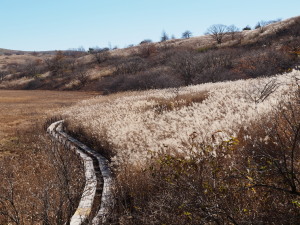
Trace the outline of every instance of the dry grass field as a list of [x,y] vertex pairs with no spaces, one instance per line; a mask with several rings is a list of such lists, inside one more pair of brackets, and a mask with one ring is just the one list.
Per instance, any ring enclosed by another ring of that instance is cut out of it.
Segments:
[[9,224],[25,225],[30,224],[69,224],[69,220],[77,208],[85,182],[85,177],[82,160],[66,145],[61,145],[47,135],[45,130],[46,124],[55,119],[61,118],[65,119],[65,130],[71,135],[107,158],[113,171],[115,203],[109,220],[109,224],[299,224],[300,218],[300,50],[300,16],[283,21],[275,21],[252,30],[234,31],[223,33],[224,38],[220,41],[211,33],[204,36],[169,40],[156,43],[143,43],[123,49],[95,48],[88,51],[76,51],[25,52],[0,49],[0,225]]
[[[225,33],[221,43],[217,43],[213,34],[181,39],[174,39],[165,41],[144,43],[121,49],[115,49],[94,47],[87,51],[76,51],[22,52],[20,51],[0,50],[0,89],[40,90],[89,91],[100,91],[107,94],[131,90],[139,90],[156,89],[172,87],[179,87],[184,85],[251,78],[274,75],[280,73],[290,71],[297,64],[299,48],[299,16],[282,21],[273,22],[260,28]],[[184,71],[189,68],[185,61],[192,65],[189,77]]]
[[[0,90],[0,97],[0,196],[0,224],[43,224],[60,224],[64,224],[77,207],[79,199],[81,195],[84,176],[81,162],[76,155],[54,143],[47,136],[43,126],[47,118],[51,117],[55,112],[71,105],[81,100],[90,98],[98,94],[95,92],[69,92],[47,91],[8,91]],[[64,170],[61,168],[68,163],[68,167]],[[60,159],[58,160],[56,155],[60,155]],[[42,202],[47,202],[46,207]]]
[[1,90],[0,95],[0,156],[17,152],[16,145],[18,142],[19,134],[22,135],[20,131],[25,131],[29,126],[33,126],[37,123],[43,123],[44,119],[48,117],[57,110],[71,105],[81,100],[97,95],[97,92],[67,92],[45,91],[11,91]]
[[[299,71],[295,70],[291,72],[271,77],[203,84],[178,88],[152,90],[124,95],[120,93],[113,98],[100,96],[77,104],[61,112],[69,125],[67,129],[91,147],[109,155],[115,176],[117,203],[112,218],[119,224],[296,224],[300,217],[300,183],[298,179],[300,164],[300,142]],[[297,180],[293,183],[292,176]],[[289,177],[282,177],[286,173]]]

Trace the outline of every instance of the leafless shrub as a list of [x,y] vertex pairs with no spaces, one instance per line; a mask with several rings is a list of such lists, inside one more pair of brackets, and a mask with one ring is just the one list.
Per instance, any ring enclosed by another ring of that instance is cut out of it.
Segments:
[[269,23],[266,21],[261,21],[257,23],[255,27],[255,29],[259,29],[260,33],[263,33],[266,29],[266,27]]
[[0,223],[9,224],[62,224],[67,223],[74,212],[79,201],[84,183],[82,173],[83,169],[80,160],[75,153],[70,150],[56,144],[42,135],[29,132],[20,139],[20,148],[25,148],[19,151],[25,151],[20,156],[1,158],[0,163]]
[[231,37],[232,40],[235,40],[238,36],[239,28],[234,25],[231,25],[227,27],[227,32]]
[[234,64],[234,60],[242,53],[238,50],[226,49],[219,50],[215,50],[203,53],[198,56],[198,68],[200,68],[199,72],[198,73],[195,78],[195,83],[215,82],[220,81],[229,80],[233,80],[238,79],[238,76],[234,75],[232,71],[233,66]]
[[300,195],[299,191],[300,157],[300,127],[299,122],[300,118],[299,97],[297,93],[290,100],[275,110],[271,116],[261,121],[255,121],[247,130],[241,131],[238,137],[232,137],[216,145],[196,142],[197,132],[190,134],[190,142],[186,149],[190,156],[186,158],[185,153],[177,154],[166,146],[157,154],[149,151],[151,158],[145,167],[123,163],[117,174],[117,188],[118,204],[114,216],[115,221],[125,224],[245,224],[294,224],[299,220]]
[[89,71],[87,66],[86,65],[82,65],[80,64],[76,66],[74,70],[76,78],[80,81],[80,85],[83,86],[85,85],[89,78]]
[[66,57],[64,61],[65,61],[65,64],[68,69],[73,73],[74,73],[77,68],[77,63],[78,65],[76,58],[72,56],[73,57]]
[[130,57],[128,58],[122,59],[114,64],[115,68],[114,74],[117,75],[135,74],[144,70],[146,70],[147,66],[147,64],[145,60],[140,57]]
[[41,59],[38,59],[34,60],[28,60],[22,65],[20,70],[21,76],[32,77],[34,77],[42,73],[46,72],[46,67],[42,60]]
[[264,21],[260,21],[256,24],[255,29],[259,29],[260,33],[262,33],[266,31],[266,26],[274,23],[282,21],[280,20],[282,19],[278,19],[276,20]]
[[218,43],[216,44],[220,44],[222,43],[224,38],[226,34],[226,32],[227,26],[222,24],[217,24],[210,26],[207,30],[206,34],[210,35],[214,41],[215,40]]
[[184,82],[185,85],[195,84],[209,82],[214,82],[226,80],[231,80],[239,78],[231,71],[233,67],[234,61],[241,53],[241,52],[237,50],[227,49],[211,50],[206,52],[198,52],[186,49],[178,50],[173,53],[169,60],[169,66],[171,67],[174,74],[178,74]]
[[64,70],[65,70],[68,64],[67,65],[66,60],[65,62],[66,57],[63,53],[62,51],[58,51],[54,57],[45,59],[44,63],[45,62],[46,63],[48,71],[49,71],[54,75],[60,75],[60,76],[64,74]]
[[95,62],[100,65],[101,64],[109,59],[110,55],[109,48],[90,48],[89,51],[90,55],[91,53],[93,57]]
[[299,208],[299,180],[300,168],[299,164],[300,152],[300,140],[299,136],[300,132],[299,115],[300,117],[299,96],[297,93],[291,98],[289,102],[283,102],[279,107],[274,110],[274,114],[265,118],[261,123],[253,124],[251,128],[242,135],[246,135],[240,139],[244,141],[244,157],[240,162],[241,166],[239,172],[244,179],[248,181],[247,188],[253,192],[260,191],[265,194],[259,197],[260,201],[266,201],[271,200],[271,210],[265,211],[270,215],[264,215],[265,221],[279,223],[294,223],[299,217],[297,211]]
[[103,91],[107,94],[122,91],[135,90],[139,90],[156,89],[161,88],[176,87],[182,85],[179,79],[173,75],[166,73],[163,71],[152,72],[151,71],[147,72],[142,72],[135,74],[126,76],[122,75],[107,77],[99,84],[99,90]]
[[18,63],[12,62],[13,63],[8,63],[6,66],[6,70],[7,70],[9,74],[13,74],[19,72],[21,67],[22,66]]
[[78,47],[80,48],[76,48],[70,49],[66,51],[64,51],[64,55],[69,56],[74,58],[78,58],[87,54],[87,53],[83,47]]
[[245,91],[246,96],[247,96],[252,103],[253,101],[255,105],[262,102],[266,99],[273,93],[274,93],[279,86],[279,85],[276,79],[273,79],[265,83],[261,83],[258,85],[253,85],[252,89],[250,90]]
[[233,72],[243,75],[242,74],[246,77],[255,78],[261,76],[268,76],[273,75],[279,72],[285,72],[289,70],[295,62],[292,56],[286,52],[279,51],[275,50],[268,49],[266,50],[251,50],[243,54],[242,57],[236,59],[233,66]]
[[179,73],[185,84],[185,85],[189,85],[192,84],[194,79],[197,74],[201,69],[200,67],[202,66],[198,61],[197,55],[194,52],[186,50],[185,51],[181,51],[174,55],[171,60],[171,65],[174,70],[178,73]]
[[155,45],[156,44],[147,43],[143,43],[139,48],[139,53],[142,57],[147,58],[156,53],[157,53],[157,49]]
[[[253,146],[253,151],[249,153],[251,157],[251,166],[253,174],[250,179],[251,187],[260,187],[297,196],[300,196],[299,185],[299,171],[300,145],[300,127],[299,120],[300,116],[299,105],[290,103],[285,103],[277,109],[273,118],[272,119],[272,124],[268,125],[268,129],[262,129],[263,133],[262,134],[266,137],[263,139],[254,139]],[[271,119],[267,119],[269,124]]]

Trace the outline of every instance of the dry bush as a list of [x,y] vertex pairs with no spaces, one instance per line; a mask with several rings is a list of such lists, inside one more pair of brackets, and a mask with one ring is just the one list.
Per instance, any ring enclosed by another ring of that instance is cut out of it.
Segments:
[[177,94],[175,98],[171,100],[170,99],[158,98],[151,98],[147,99],[150,101],[153,100],[156,102],[155,106],[150,106],[156,110],[154,111],[160,114],[163,113],[167,111],[178,110],[184,107],[192,106],[195,103],[200,103],[204,101],[207,97],[208,96],[208,92],[204,92],[200,93],[194,93],[181,95]]
[[294,224],[300,218],[299,207],[300,185],[299,181],[300,167],[299,161],[300,157],[300,118],[299,91],[288,102],[284,102],[279,105],[270,116],[263,118],[264,123],[256,123],[244,132],[240,138],[243,143],[243,157],[240,161],[239,173],[248,183],[247,188],[255,191],[260,191],[263,195],[258,196],[259,203],[268,202],[270,206],[260,209],[258,216],[264,221],[280,224]]
[[110,53],[108,48],[96,48],[94,49],[90,49],[89,52],[93,57],[94,63],[96,63],[100,65],[104,62],[108,60],[109,60],[110,56]]
[[202,66],[198,59],[196,53],[188,50],[183,50],[175,53],[170,61],[171,66],[174,70],[174,72],[179,74],[184,82],[185,85],[188,85],[192,84],[197,74],[201,72]]
[[6,70],[7,70],[9,74],[13,74],[19,72],[20,65],[18,63],[12,62],[10,63],[8,63],[4,66],[6,66]]
[[85,85],[88,81],[90,73],[89,72],[88,66],[84,64],[76,64],[78,65],[74,66],[74,72],[75,76],[80,83],[79,88]]
[[227,80],[232,80],[240,78],[235,75],[231,70],[233,66],[234,62],[243,52],[237,50],[231,49],[211,49],[208,51],[194,51],[186,49],[176,51],[170,59],[169,65],[172,69],[173,73],[179,74],[185,85],[196,84],[210,82],[215,82]]
[[237,59],[233,67],[234,72],[243,76],[254,78],[262,76],[270,76],[276,73],[281,73],[287,71],[293,67],[294,62],[293,57],[289,54],[285,52],[281,52],[276,50],[254,50],[249,52],[242,55],[241,58]]
[[[54,143],[49,138],[39,134],[46,132],[38,128],[33,131],[22,131],[22,135],[18,140],[20,144],[18,146],[23,152],[13,157],[9,156],[0,159],[0,175],[1,179],[0,190],[0,224],[43,224],[47,225],[67,223],[75,211],[79,202],[84,183],[83,166],[78,156],[72,151]],[[27,132],[25,136],[23,132]]]
[[157,48],[155,44],[149,43],[143,43],[139,48],[139,53],[141,56],[142,57],[147,58],[157,53]]
[[46,65],[48,71],[52,73],[50,74],[53,76],[58,76],[63,77],[70,76],[76,69],[77,64],[76,61],[76,57],[73,55],[66,54],[65,52],[61,51],[57,51],[53,57],[45,59],[44,62]]
[[61,75],[61,73],[65,65],[65,57],[62,51],[58,51],[54,57],[45,59],[45,63],[47,66],[48,71],[49,71],[54,75]]
[[[113,218],[116,223],[127,224],[274,224],[295,224],[299,218],[297,185],[295,193],[288,182],[283,182],[282,176],[274,165],[266,168],[268,161],[260,158],[264,152],[271,153],[274,148],[276,155],[270,155],[274,158],[278,156],[290,160],[292,156],[285,156],[284,152],[292,148],[288,141],[299,139],[287,121],[293,121],[294,127],[299,127],[298,105],[299,97],[289,95],[297,86],[291,76],[299,77],[299,72],[294,70],[293,74],[279,75],[275,78],[280,85],[273,93],[273,78],[266,78],[223,83],[208,84],[163,90],[153,90],[104,102],[100,98],[87,101],[65,113],[74,126],[79,123],[86,132],[111,154],[117,181],[116,195],[117,205]],[[263,84],[258,93],[262,92],[264,97],[257,101],[249,100],[243,91],[251,88],[255,84]],[[265,141],[266,133],[273,137],[274,142],[269,143],[260,148]],[[278,101],[289,103],[275,110]],[[200,95],[209,90],[209,96],[203,100]],[[285,175],[290,180],[294,179],[289,170]],[[286,148],[278,147],[282,139]],[[280,130],[271,128],[276,122]],[[275,140],[276,133],[283,135]],[[195,99],[190,105],[189,98],[193,99],[195,94]],[[277,191],[278,187],[287,191]],[[293,110],[288,110],[291,103]],[[270,188],[265,185],[274,184]],[[298,163],[298,156],[294,158]],[[287,162],[289,167],[293,163]],[[180,103],[175,102],[176,97]]]
[[124,162],[117,171],[117,187],[116,194],[119,199],[115,213],[115,221],[125,224],[296,224],[300,217],[299,209],[300,205],[299,179],[300,171],[300,117],[299,96],[295,96],[274,110],[272,115],[254,123],[245,130],[241,130],[239,136],[230,138],[217,145],[196,141],[197,133],[191,134],[189,145],[185,147],[190,156],[187,158],[185,154],[170,154],[167,147],[158,153],[150,152],[151,158],[145,166],[134,165]]
[[[80,124],[95,138],[106,141],[112,144],[113,149],[118,155],[114,160],[117,164],[118,158],[122,158],[124,152],[130,152],[129,157],[133,163],[138,159],[143,161],[147,148],[157,152],[164,145],[170,146],[175,152],[181,150],[187,142],[189,134],[195,131],[200,134],[198,140],[210,140],[211,133],[221,129],[223,132],[220,137],[225,137],[235,136],[241,126],[260,117],[261,115],[270,113],[272,107],[280,101],[286,99],[286,93],[294,89],[290,87],[292,82],[291,75],[299,76],[299,72],[295,71],[290,74],[280,75],[276,76],[277,81],[281,86],[272,93],[262,102],[256,103],[249,99],[245,92],[250,91],[256,86],[267,83],[274,78],[266,78],[247,80],[241,80],[233,82],[213,83],[186,87],[165,89],[161,90],[153,90],[122,96],[120,98],[105,102],[101,96],[93,100],[82,102],[81,104],[65,110],[62,113],[75,124]],[[185,102],[181,105],[174,100],[177,96],[188,94],[200,94],[206,91],[210,92],[204,101],[185,105]],[[172,104],[165,108],[173,110],[160,110],[161,114],[157,114],[157,102],[153,98],[170,100],[169,101],[181,106],[171,108]]]
[[28,60],[23,64],[21,65],[20,72],[20,77],[35,77],[47,71],[46,66],[42,60],[41,59],[37,59],[35,60]]
[[237,188],[232,186],[233,181],[229,180],[229,176],[225,170],[220,169],[231,163],[224,156],[229,149],[230,144],[226,143],[219,146],[219,152],[223,157],[215,157],[210,154],[211,146],[201,145],[202,155],[194,155],[193,158],[187,159],[182,155],[171,155],[163,151],[153,156],[153,158],[146,167],[140,168],[137,166],[123,164],[119,171],[117,178],[118,185],[117,192],[119,208],[117,213],[121,215],[118,219],[123,220],[123,224],[191,224],[211,223],[220,224],[226,222],[235,222],[230,208],[235,199],[226,195]]
[[116,75],[104,78],[100,83],[98,87],[98,90],[102,91],[106,94],[123,91],[144,90],[153,89],[157,89],[173,87],[177,87],[182,85],[182,82],[175,76],[170,75],[164,71],[160,72],[159,70],[154,72],[150,71],[149,72],[140,72],[136,74],[128,75]]
[[286,36],[292,38],[299,37],[300,35],[300,17],[296,17],[290,25],[277,30],[276,31],[275,35],[281,38]]
[[143,71],[147,69],[147,65],[146,61],[143,58],[136,56],[132,57],[130,57],[121,59],[121,60],[114,63],[115,68],[114,70],[114,74],[117,75],[124,75],[135,74],[139,72]]

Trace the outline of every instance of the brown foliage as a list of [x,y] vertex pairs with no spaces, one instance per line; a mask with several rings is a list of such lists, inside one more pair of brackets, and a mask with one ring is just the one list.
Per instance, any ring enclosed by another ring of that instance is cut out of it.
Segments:
[[24,136],[20,136],[19,141],[22,145],[18,145],[24,152],[17,156],[11,157],[1,158],[0,163],[0,177],[1,181],[0,188],[0,223],[21,225],[26,224],[62,224],[68,221],[74,212],[78,204],[83,186],[83,169],[80,160],[75,153],[70,150],[56,144],[51,141],[43,135],[37,134],[46,132],[36,129],[36,133],[28,130]]
[[196,142],[197,132],[190,135],[190,145],[185,148],[190,157],[186,158],[185,153],[179,154],[170,153],[167,147],[157,154],[151,153],[151,158],[146,166],[133,165],[124,163],[117,171],[117,186],[118,206],[115,213],[115,220],[123,224],[296,224],[300,217],[299,209],[300,205],[299,181],[300,169],[300,116],[299,97],[296,93],[290,102],[284,103],[274,111],[272,116],[255,122],[246,130],[241,130],[239,135],[216,145]]

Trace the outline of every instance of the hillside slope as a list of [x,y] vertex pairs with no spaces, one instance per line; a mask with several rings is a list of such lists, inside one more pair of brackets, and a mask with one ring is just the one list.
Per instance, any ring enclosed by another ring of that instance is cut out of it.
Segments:
[[293,224],[299,222],[300,183],[298,182],[300,171],[300,125],[299,88],[300,72],[295,70],[290,73],[261,78],[194,85],[186,87],[136,92],[106,96],[100,96],[82,102],[60,113],[69,123],[68,130],[92,146],[110,157],[117,182],[116,191],[117,199],[116,210],[111,219],[128,224],[244,224],[244,222],[254,224]]
[[211,142],[214,135],[214,141],[226,139],[237,135],[240,129],[248,126],[253,121],[258,120],[269,113],[281,102],[287,102],[289,97],[297,88],[295,80],[300,78],[300,71],[293,71],[291,73],[263,78],[203,84],[175,89],[152,90],[144,92],[134,92],[125,96],[120,96],[115,99],[105,98],[101,96],[82,102],[76,106],[62,112],[74,125],[79,124],[87,133],[103,143],[109,143],[109,149],[117,154],[115,160],[120,161],[128,160],[132,163],[141,162],[147,158],[148,150],[157,152],[163,149],[174,154],[179,153],[188,154],[186,149],[190,144],[190,135],[196,132],[197,136],[193,141],[202,142]]
[[0,88],[7,89],[93,90],[109,93],[130,90],[140,90],[158,88],[176,87],[209,82],[253,78],[261,76],[268,76],[289,71],[299,65],[300,40],[300,16],[283,21],[279,21],[254,30],[245,30],[241,32],[226,33],[221,44],[217,44],[210,35],[181,39],[170,40],[157,43],[146,43],[128,48],[111,50],[107,49],[90,49],[89,53],[78,51],[34,52],[10,52],[5,50],[2,55],[0,50]]

